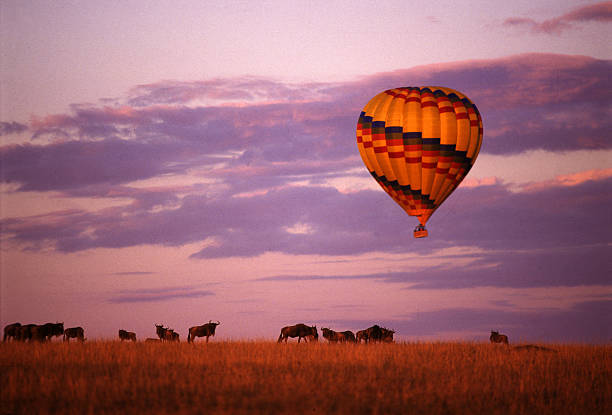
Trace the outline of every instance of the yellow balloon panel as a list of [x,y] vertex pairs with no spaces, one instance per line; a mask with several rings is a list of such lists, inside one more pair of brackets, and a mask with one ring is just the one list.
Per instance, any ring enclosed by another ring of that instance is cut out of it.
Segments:
[[450,88],[434,86],[397,88],[384,91],[371,99],[361,112],[357,126],[357,143],[360,154],[368,170],[386,192],[409,214],[417,217],[423,226],[432,214],[460,183],[472,167],[481,147],[483,135],[482,119],[475,105],[463,94]]

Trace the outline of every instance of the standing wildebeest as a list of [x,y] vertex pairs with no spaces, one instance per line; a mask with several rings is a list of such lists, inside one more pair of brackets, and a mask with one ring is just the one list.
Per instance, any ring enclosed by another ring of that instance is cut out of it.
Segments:
[[4,332],[3,341],[7,341],[9,338],[13,338],[13,340],[19,340],[19,336],[20,330],[22,326],[19,322],[11,324],[10,324],[4,327]]
[[[17,335],[17,339],[24,342],[27,340],[32,341],[34,332],[38,326],[34,324],[25,324],[27,325],[22,325],[18,330]],[[33,339],[36,340],[36,338]]]
[[357,332],[356,341],[360,343],[364,339],[365,343],[381,341],[383,337],[383,332],[380,326],[375,325],[365,330],[361,330]]
[[313,340],[318,342],[318,334],[316,326],[307,326],[301,323],[293,326],[287,326],[282,328],[277,342],[280,343],[283,339],[286,343],[289,337],[293,338],[298,337],[298,344],[303,337],[306,343],[306,337],[312,336]]
[[491,343],[503,343],[507,345],[509,344],[507,336],[503,334],[499,334],[499,332],[495,331],[491,331],[490,340]]
[[68,328],[64,330],[64,335],[63,340],[66,341],[70,342],[70,338],[75,338],[83,343],[85,339],[84,336],[84,329],[81,327],[74,327],[72,328]]
[[210,336],[215,336],[215,331],[217,326],[221,324],[218,320],[216,323],[209,319],[209,323],[203,324],[205,325],[196,326],[189,328],[188,342],[193,342],[196,337],[206,337],[207,344]]
[[172,329],[163,327],[163,325],[160,325],[156,324],[156,332],[158,336],[161,341],[179,341],[179,334],[173,331],[175,330]]
[[121,341],[127,340],[130,341],[136,342],[136,334],[133,332],[131,332],[120,329],[119,332],[119,337]]
[[321,328],[323,335],[323,337],[329,341],[334,343],[339,342],[343,343],[344,342],[355,342],[355,338],[354,334],[350,331],[338,332],[331,330],[328,328]]
[[156,333],[161,341],[163,341],[167,340],[166,337],[167,334],[166,334],[169,329],[164,327],[163,328],[163,324],[157,324],[155,325],[156,329]]
[[51,339],[51,337],[63,335],[64,333],[64,323],[47,323],[39,326],[34,325],[31,329],[31,339],[34,340],[43,342]]

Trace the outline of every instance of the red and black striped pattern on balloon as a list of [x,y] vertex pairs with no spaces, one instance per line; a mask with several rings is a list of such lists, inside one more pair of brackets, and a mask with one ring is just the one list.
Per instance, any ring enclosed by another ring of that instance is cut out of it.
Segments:
[[474,163],[481,147],[483,135],[482,119],[476,106],[463,94],[450,88],[428,86],[424,87],[405,87],[392,89],[382,92],[370,100],[361,113],[357,125],[357,142],[360,154],[370,173],[387,193],[410,215],[417,216],[422,226],[466,176]]

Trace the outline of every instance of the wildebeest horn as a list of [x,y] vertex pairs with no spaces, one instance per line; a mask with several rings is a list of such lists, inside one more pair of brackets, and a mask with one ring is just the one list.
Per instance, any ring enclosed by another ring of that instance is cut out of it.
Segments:
[[220,325],[220,321],[217,321],[217,325]]

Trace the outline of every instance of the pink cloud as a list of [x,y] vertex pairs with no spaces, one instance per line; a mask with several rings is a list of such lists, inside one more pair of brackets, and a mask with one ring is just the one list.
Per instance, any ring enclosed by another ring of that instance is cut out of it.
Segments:
[[508,26],[525,27],[529,28],[533,33],[559,34],[573,27],[576,22],[608,22],[612,21],[612,2],[609,1],[596,4],[579,7],[558,17],[540,22],[530,18],[520,17],[515,17],[509,18],[504,21],[504,25]]
[[478,179],[474,178],[470,178],[468,177],[462,182],[460,186],[465,188],[469,188],[483,186],[488,186],[500,184],[499,178],[495,177],[487,177]]
[[600,181],[612,177],[612,168],[607,169],[601,169],[584,171],[572,174],[558,176],[552,180],[541,182],[530,183],[522,186],[521,191],[539,191],[546,188],[558,186],[569,187],[577,186],[589,181]]
[[292,85],[274,81],[269,79],[254,77],[247,77],[243,78],[218,79],[198,81],[165,81],[137,86],[130,91],[129,104],[137,106],[147,106],[153,103],[178,104],[185,104],[199,100],[208,101],[208,105],[218,105],[222,103],[243,104],[255,104],[259,102],[280,102],[310,100],[317,97],[318,88],[327,84],[302,84]]

